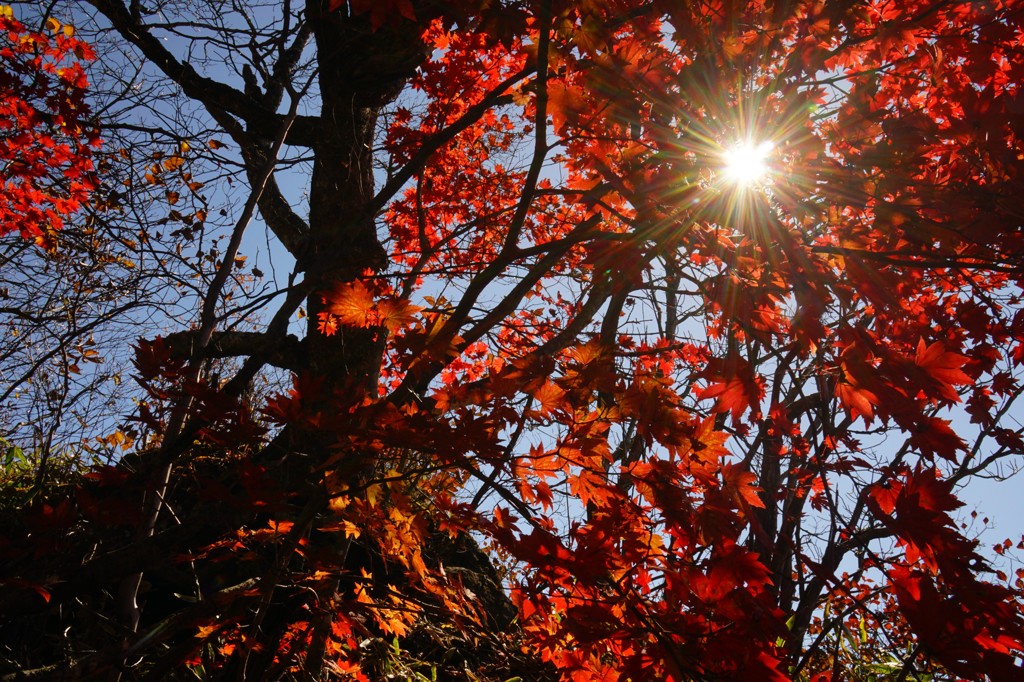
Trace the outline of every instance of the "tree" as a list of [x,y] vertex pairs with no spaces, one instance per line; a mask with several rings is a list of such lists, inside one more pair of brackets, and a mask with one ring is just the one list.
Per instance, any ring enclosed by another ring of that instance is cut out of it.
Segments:
[[154,286],[151,278],[142,276],[124,245],[125,235],[111,229],[103,215],[113,203],[100,179],[110,160],[99,153],[99,132],[87,101],[85,66],[94,56],[91,47],[77,38],[73,27],[51,17],[39,21],[40,29],[33,31],[14,18],[11,8],[0,8],[4,71],[0,76],[0,158],[4,162],[3,187],[0,196],[0,241],[3,250],[0,278],[0,323],[5,332],[0,348],[3,370],[0,382],[0,431],[9,471],[30,466],[35,487],[44,483],[56,463],[70,464],[84,453],[67,451],[86,431],[92,436],[121,387],[119,368],[103,357],[106,350],[130,344],[139,332],[129,313],[137,308]]
[[[169,208],[170,235],[144,224],[140,241],[191,276],[192,315],[182,328],[144,335],[134,348],[139,395],[134,448],[119,461],[11,504],[3,531],[2,626],[11,674],[233,679],[420,677],[614,679],[1018,679],[1024,640],[1020,577],[991,567],[1014,543],[985,552],[958,515],[960,488],[978,476],[1007,475],[1024,449],[1017,404],[1024,347],[1020,194],[1024,168],[1022,11],[1016,2],[748,2],[527,1],[227,3],[88,1],[67,11],[96,45],[113,40],[146,65],[134,73],[114,57],[96,65],[106,137],[122,142],[126,216]],[[240,252],[257,214],[292,271],[278,289],[263,290]],[[223,193],[224,215],[210,219],[215,190]],[[290,372],[290,386],[275,389],[274,368]],[[506,566],[499,575],[477,543]],[[180,255],[198,241],[195,261]]]

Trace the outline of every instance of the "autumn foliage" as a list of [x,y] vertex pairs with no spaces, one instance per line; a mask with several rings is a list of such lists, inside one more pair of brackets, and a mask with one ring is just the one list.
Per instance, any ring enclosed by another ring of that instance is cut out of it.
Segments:
[[[195,264],[188,325],[146,331],[131,351],[139,390],[129,426],[99,441],[120,451],[75,479],[4,506],[10,520],[0,535],[0,632],[13,639],[11,665],[89,675],[216,679],[448,679],[683,680],[1018,679],[1024,674],[1024,611],[1013,541],[983,547],[964,501],[974,479],[1020,468],[1024,259],[1024,10],[1018,2],[839,0],[784,2],[556,1],[316,2],[208,19],[172,2],[158,12],[112,0],[90,0],[99,22],[198,107],[196,130],[174,130],[174,152],[139,158],[140,186],[174,208],[153,224],[129,227],[178,255],[212,224],[201,173],[220,183],[227,164],[249,183],[221,228],[224,248]],[[7,15],[3,60],[5,185],[0,230],[43,236],[86,203],[93,183],[82,65],[92,54],[69,30],[32,34]],[[178,20],[208,23],[191,39],[215,52],[253,30],[239,84],[221,70],[202,75],[159,36]],[[293,271],[276,291],[245,287],[264,273],[245,269],[241,238],[255,214]],[[771,143],[764,176],[738,183],[725,166],[733,145]],[[67,632],[62,649],[43,649],[24,632]],[[181,209],[186,194],[203,212]]]
[[92,151],[98,140],[98,129],[89,119],[89,109],[85,99],[87,83],[83,62],[94,58],[90,47],[74,37],[74,29],[51,18],[43,31],[31,31],[14,18],[10,8],[5,8],[0,15],[0,54],[4,67],[0,75],[0,160],[4,165],[2,190],[0,194],[0,235],[14,231],[45,246],[62,227],[67,216],[78,211],[96,185],[93,176]]

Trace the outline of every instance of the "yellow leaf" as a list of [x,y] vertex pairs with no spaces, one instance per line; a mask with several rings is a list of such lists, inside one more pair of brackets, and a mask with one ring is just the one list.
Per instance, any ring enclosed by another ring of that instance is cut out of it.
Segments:
[[[346,509],[351,504],[351,498],[346,495],[338,495],[340,496],[330,498],[329,506],[330,510],[335,513],[339,513]],[[327,482],[328,489],[331,489],[332,485],[330,481]]]
[[207,639],[217,633],[221,626],[218,624],[213,624],[215,625],[200,626],[195,637],[201,639]]
[[521,87],[517,87],[512,92],[512,100],[515,105],[523,107],[527,106],[532,101],[533,93],[525,88]]
[[[390,618],[382,618],[380,624],[383,630],[400,638],[404,637],[408,634],[409,628],[403,617],[400,614]],[[388,612],[392,614],[397,612]]]
[[383,488],[380,484],[373,484],[366,488],[365,495],[367,500],[371,506],[377,506],[377,502],[381,495]]
[[56,33],[60,31],[62,25],[61,22],[52,17],[51,17],[46,20],[45,25],[47,29],[54,33]]

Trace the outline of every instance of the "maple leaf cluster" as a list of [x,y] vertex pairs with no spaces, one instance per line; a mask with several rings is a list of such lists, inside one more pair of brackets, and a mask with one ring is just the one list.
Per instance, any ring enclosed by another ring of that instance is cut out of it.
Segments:
[[[785,596],[796,591],[791,571],[810,573],[828,585],[841,557],[876,532],[895,537],[906,552],[869,563],[888,578],[909,610],[931,608],[903,589],[926,574],[954,593],[987,595],[967,610],[981,614],[1015,602],[1015,591],[977,579],[975,545],[917,494],[894,516],[875,505],[866,489],[849,518],[831,497],[847,475],[890,480],[892,463],[860,444],[853,420],[900,435],[919,468],[909,481],[962,475],[969,447],[941,412],[962,403],[992,406],[992,381],[1014,360],[1019,342],[1019,215],[1009,206],[1020,188],[1021,132],[1014,115],[1020,83],[1019,21],[1010,6],[822,3],[681,6],[662,2],[646,14],[625,1],[551,7],[557,32],[480,51],[488,38],[433,24],[426,39],[440,50],[413,82],[430,103],[424,112],[400,111],[389,131],[388,146],[401,158],[488,95],[462,85],[473,64],[485,82],[502,82],[510,96],[439,151],[387,213],[394,259],[417,273],[441,270],[476,297],[478,285],[509,276],[501,306],[537,281],[486,342],[493,352],[473,358],[432,394],[441,410],[467,404],[503,416],[517,389],[529,395],[528,410],[496,429],[552,429],[513,466],[495,462],[490,481],[506,472],[521,501],[548,509],[558,505],[557,488],[588,511],[566,531],[516,505],[497,513],[490,534],[529,569],[518,602],[545,658],[576,675],[663,675],[783,675],[785,652]],[[954,655],[928,634],[921,644],[958,674],[1011,675],[1021,640],[1015,616],[1003,626],[967,615],[943,635],[972,642]],[[766,190],[731,188],[718,166],[731,139],[766,136],[778,151]],[[792,532],[818,510],[850,524],[823,548],[825,565],[794,548]],[[683,280],[697,290],[689,314],[706,336],[683,326],[682,293],[646,309],[659,323],[634,321],[625,305]],[[553,137],[546,149],[563,178],[557,186],[538,167],[508,170],[506,155],[530,142],[523,134]],[[722,428],[730,418],[733,446],[715,455],[687,432],[696,413]],[[478,342],[485,325],[451,325],[450,356]],[[736,611],[759,613],[758,626],[746,631],[726,605],[737,586],[744,591]],[[399,389],[415,385],[423,366],[395,357]],[[517,48],[547,71],[523,85]],[[589,329],[589,352],[565,338]],[[883,529],[862,530],[867,507]],[[685,633],[691,645],[657,633]],[[948,324],[970,310],[972,323]],[[701,617],[710,602],[723,611]]]
[[3,186],[0,192],[0,235],[15,231],[43,246],[52,245],[54,234],[63,227],[65,218],[78,211],[97,187],[91,152],[99,143],[98,130],[92,121],[86,98],[88,84],[83,64],[95,58],[89,45],[76,38],[74,28],[50,18],[43,31],[31,31],[13,17],[12,9],[0,6],[0,59],[4,60],[0,74],[0,158]]

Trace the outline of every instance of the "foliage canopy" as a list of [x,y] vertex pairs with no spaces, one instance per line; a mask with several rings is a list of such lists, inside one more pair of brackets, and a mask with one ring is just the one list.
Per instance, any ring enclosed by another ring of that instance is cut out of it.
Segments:
[[[259,3],[90,0],[57,6],[101,56],[97,60],[71,27],[44,13],[37,33],[3,14],[0,234],[14,230],[58,254],[78,222],[123,250],[117,262],[171,291],[134,301],[132,321],[147,325],[130,352],[138,389],[130,418],[97,417],[82,474],[46,477],[50,451],[6,457],[0,541],[0,626],[9,673],[201,679],[431,679],[713,680],[1019,679],[1024,641],[1021,583],[1008,540],[987,552],[962,512],[961,489],[979,476],[1002,477],[1019,465],[1024,318],[1020,311],[1024,245],[1024,8],[1017,0],[801,0],[797,1],[325,0]],[[61,357],[101,359],[67,336]],[[731,172],[737,144],[762,154]],[[124,362],[130,351],[111,342],[102,351],[110,363]]]

